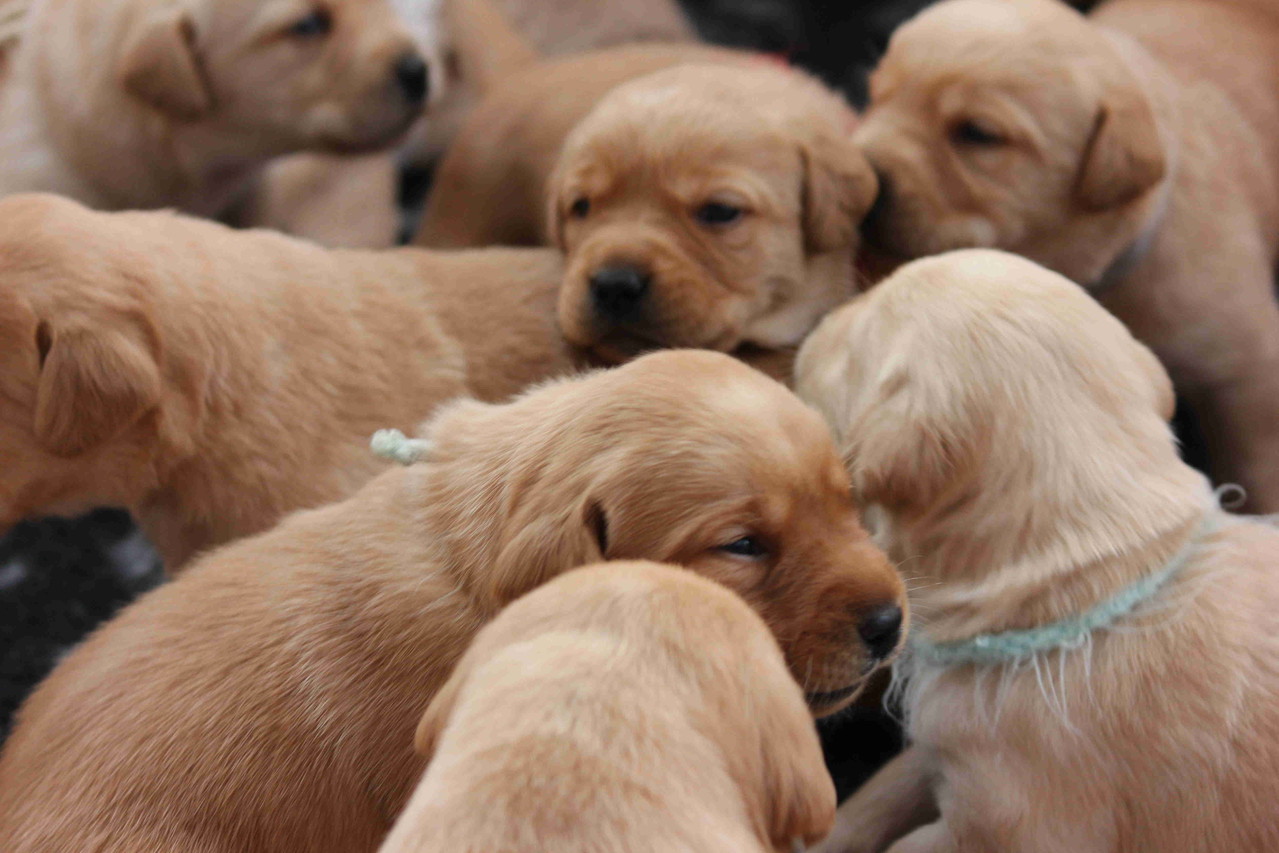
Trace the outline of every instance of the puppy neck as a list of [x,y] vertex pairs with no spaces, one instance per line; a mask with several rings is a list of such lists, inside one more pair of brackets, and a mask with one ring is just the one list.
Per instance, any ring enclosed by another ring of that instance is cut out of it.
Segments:
[[1039,456],[1039,470],[1016,482],[1015,478],[980,475],[982,482],[1002,482],[1002,487],[980,491],[976,476],[939,499],[929,509],[909,519],[887,517],[881,535],[917,591],[911,598],[920,628],[933,644],[964,639],[978,634],[1030,628],[1065,620],[1090,610],[1165,564],[1187,541],[1213,503],[1205,478],[1177,459],[1171,443],[1164,453],[1124,458],[1121,452],[1089,458],[1077,448],[1059,448],[1057,454],[1070,454],[1055,465],[1048,461],[1052,451]]

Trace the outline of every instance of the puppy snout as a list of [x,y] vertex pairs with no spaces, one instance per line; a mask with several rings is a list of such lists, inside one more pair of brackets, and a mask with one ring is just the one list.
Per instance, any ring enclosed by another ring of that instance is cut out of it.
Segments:
[[616,322],[625,322],[637,319],[644,299],[649,289],[652,277],[649,271],[630,264],[608,265],[595,271],[590,277],[591,298],[596,311],[606,319]]
[[420,104],[425,101],[429,92],[429,72],[425,60],[415,51],[410,51],[400,55],[393,63],[393,74],[397,84],[407,99],[414,104]]
[[901,639],[903,622],[903,611],[899,605],[893,603],[876,606],[862,613],[857,624],[858,634],[875,659],[882,660],[890,656],[897,647]]

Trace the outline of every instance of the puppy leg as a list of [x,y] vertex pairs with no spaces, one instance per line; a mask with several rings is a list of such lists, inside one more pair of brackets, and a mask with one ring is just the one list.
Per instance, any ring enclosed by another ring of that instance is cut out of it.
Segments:
[[933,770],[930,760],[918,747],[911,746],[889,763],[840,807],[834,829],[824,841],[808,850],[812,853],[879,853],[911,830],[937,819],[938,812],[932,790]]

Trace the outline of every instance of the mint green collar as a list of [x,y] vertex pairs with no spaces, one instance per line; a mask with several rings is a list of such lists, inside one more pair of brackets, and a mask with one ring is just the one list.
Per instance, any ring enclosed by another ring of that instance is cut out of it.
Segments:
[[1209,515],[1184,547],[1156,572],[1144,577],[1082,614],[1069,619],[1030,629],[981,634],[966,640],[933,643],[918,636],[912,643],[912,652],[921,662],[935,666],[952,666],[968,664],[989,665],[1021,661],[1049,651],[1081,647],[1093,632],[1108,627],[1154,596],[1183,569],[1201,541],[1214,528],[1215,516]]

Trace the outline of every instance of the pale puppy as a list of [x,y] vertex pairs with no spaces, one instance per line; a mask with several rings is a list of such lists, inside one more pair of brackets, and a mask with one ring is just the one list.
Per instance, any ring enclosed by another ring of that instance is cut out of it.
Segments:
[[1256,510],[1279,511],[1279,311],[1274,282],[1279,243],[1279,9],[1268,3],[1227,0],[1109,0],[1087,18],[1055,0],[950,0],[929,8],[898,31],[871,82],[872,102],[855,136],[884,180],[884,190],[867,226],[868,242],[900,257],[917,257],[960,247],[999,247],[1034,259],[1088,288],[1158,355],[1204,425],[1219,480],[1243,483]]
[[344,498],[386,466],[368,452],[369,435],[381,427],[410,430],[444,401],[463,393],[498,401],[533,383],[575,368],[553,316],[562,263],[553,250],[480,250],[460,253],[331,251],[266,231],[236,232],[219,225],[163,212],[101,213],[53,196],[16,196],[0,202],[0,334],[7,343],[0,357],[0,530],[32,515],[79,512],[97,506],[125,506],[134,513],[172,573],[200,550],[269,528],[288,512]]
[[481,631],[423,717],[417,732],[417,748],[431,759],[428,770],[380,853],[411,853],[516,850],[721,853],[793,853],[792,841],[821,838],[834,820],[835,795],[810,714],[767,626],[733,592],[684,570],[650,563],[606,563],[572,571],[513,603]]
[[[71,652],[23,706],[0,760],[0,848],[9,853],[92,849],[100,853],[287,853],[318,850],[375,851],[408,799],[424,765],[412,751],[413,728],[478,629],[509,602],[568,569],[607,559],[653,559],[685,566],[736,591],[764,618],[815,713],[834,712],[851,702],[869,674],[895,653],[904,627],[902,581],[863,531],[845,472],[823,422],[779,384],[721,353],[668,350],[611,371],[548,384],[502,406],[462,400],[444,409],[425,430],[426,461],[382,474],[345,502],[290,516],[272,531],[215,551],[174,581],[149,594]],[[733,407],[717,402],[726,389],[735,389]]]
[[[916,581],[912,602],[919,615],[904,697],[912,747],[842,807],[838,829],[822,850],[906,853],[1115,851],[1119,853],[1265,853],[1279,845],[1279,530],[1266,521],[1233,517],[1219,510],[1202,476],[1180,460],[1169,426],[1172,386],[1154,356],[1075,284],[1026,260],[988,250],[969,250],[915,262],[822,323],[800,353],[796,371],[800,393],[829,418],[848,463],[855,493],[876,520],[877,538]],[[939,658],[947,650],[987,649],[980,658]],[[1015,652],[1028,635],[1041,638],[1032,652]],[[1071,625],[1094,619],[1095,629],[1079,633]]]
[[0,192],[53,191],[104,209],[173,207],[209,217],[225,213],[271,158],[298,150],[366,151],[391,145],[419,115],[427,92],[429,71],[408,30],[388,0],[333,0],[321,6],[297,0],[31,0],[0,103]]

